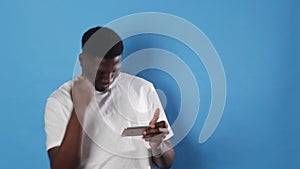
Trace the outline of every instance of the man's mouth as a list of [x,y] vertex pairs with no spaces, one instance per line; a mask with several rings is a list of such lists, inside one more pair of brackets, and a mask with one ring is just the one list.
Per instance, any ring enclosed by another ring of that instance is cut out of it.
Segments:
[[106,85],[100,84],[96,84],[95,87],[97,91],[106,91],[109,87],[111,85],[107,84]]
[[107,88],[111,85],[109,84],[102,84],[100,85],[104,88]]
[[107,83],[108,82],[104,83],[99,79],[100,80],[96,80],[95,82],[95,86],[98,91],[99,89],[99,91],[108,89],[112,84],[114,81],[113,79],[111,82]]

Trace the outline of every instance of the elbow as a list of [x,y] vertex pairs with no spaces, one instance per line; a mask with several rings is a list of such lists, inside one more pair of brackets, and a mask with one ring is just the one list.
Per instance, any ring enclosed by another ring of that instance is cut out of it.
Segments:
[[79,169],[80,167],[81,161],[80,163],[80,158],[78,157],[79,158],[74,158],[71,160],[64,158],[57,158],[53,161],[52,161],[50,165],[51,165],[51,169]]

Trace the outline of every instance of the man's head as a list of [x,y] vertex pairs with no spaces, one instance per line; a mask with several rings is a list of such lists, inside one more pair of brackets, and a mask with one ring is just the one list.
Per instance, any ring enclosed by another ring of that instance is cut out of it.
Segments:
[[119,75],[121,66],[121,57],[123,50],[123,46],[122,39],[112,30],[108,28],[104,27],[96,27],[90,29],[83,34],[82,39],[82,52],[79,57],[81,66],[82,67],[83,75],[91,81],[95,86],[96,90],[101,91],[106,91],[114,81],[117,76]]

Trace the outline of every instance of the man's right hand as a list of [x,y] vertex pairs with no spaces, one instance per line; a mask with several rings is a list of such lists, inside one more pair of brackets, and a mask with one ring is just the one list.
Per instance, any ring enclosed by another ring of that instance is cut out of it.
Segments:
[[73,103],[74,108],[76,113],[85,114],[83,113],[87,110],[86,109],[90,103],[95,94],[95,90],[93,84],[87,79],[82,76],[80,76],[75,80],[74,80],[71,92],[71,96]]
[[51,169],[72,169],[79,168],[81,163],[82,149],[82,139],[83,131],[81,122],[84,118],[85,112],[95,94],[95,90],[94,87],[89,80],[81,76],[74,80],[72,88],[70,92],[73,103],[74,108],[73,110],[65,132],[64,137],[61,144],[48,150],[48,154],[50,159]]

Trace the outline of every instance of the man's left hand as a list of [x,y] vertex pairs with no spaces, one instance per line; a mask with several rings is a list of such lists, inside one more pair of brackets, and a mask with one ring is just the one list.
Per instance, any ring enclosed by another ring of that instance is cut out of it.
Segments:
[[143,134],[143,139],[144,137],[145,141],[148,141],[151,148],[155,148],[159,146],[163,141],[163,140],[169,132],[168,131],[168,126],[166,122],[164,121],[157,122],[159,118],[160,110],[157,108],[152,119],[149,124],[151,128],[144,131]]

